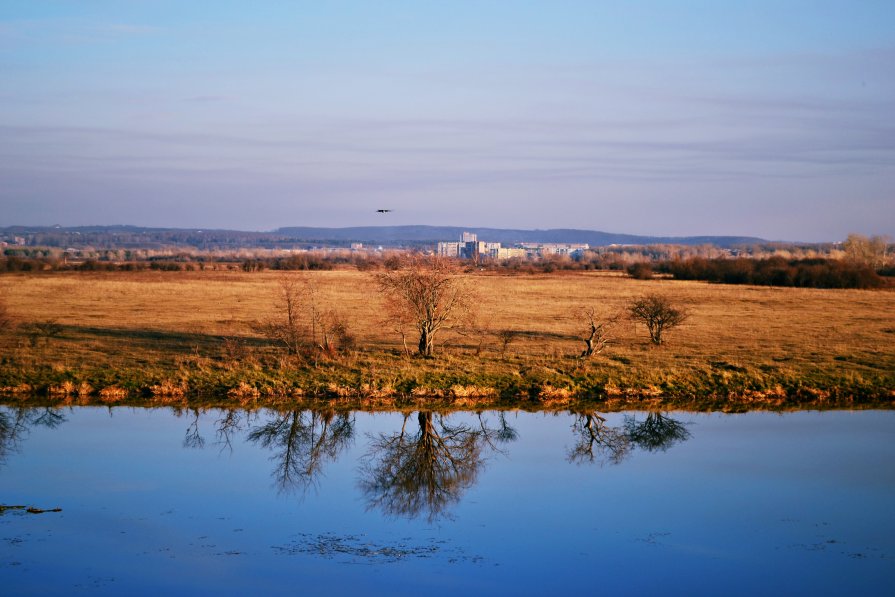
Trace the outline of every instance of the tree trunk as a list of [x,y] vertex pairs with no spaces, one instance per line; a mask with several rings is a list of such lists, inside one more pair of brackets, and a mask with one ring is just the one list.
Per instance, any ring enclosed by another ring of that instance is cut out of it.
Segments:
[[433,350],[433,333],[428,325],[422,325],[420,332],[420,337],[418,345],[418,353],[423,356],[432,356]]
[[582,352],[581,357],[583,358],[592,356],[594,351],[593,343],[593,339],[595,332],[592,332],[590,337],[585,339],[586,349]]

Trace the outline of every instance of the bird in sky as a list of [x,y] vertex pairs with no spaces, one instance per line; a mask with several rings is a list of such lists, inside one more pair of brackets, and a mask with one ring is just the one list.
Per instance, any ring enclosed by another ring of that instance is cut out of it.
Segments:
[[378,208],[377,213],[388,213],[392,211],[391,209],[379,209]]

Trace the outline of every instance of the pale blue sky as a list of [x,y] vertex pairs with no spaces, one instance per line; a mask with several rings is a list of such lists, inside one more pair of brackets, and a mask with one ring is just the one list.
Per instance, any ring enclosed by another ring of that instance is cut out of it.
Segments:
[[[0,224],[106,224],[253,229],[298,225],[432,224],[529,228],[570,227],[662,235],[741,234],[793,240],[837,240],[852,232],[895,235],[895,1],[443,2],[321,2],[7,1],[0,4]],[[373,213],[380,206],[396,210],[386,217]]]

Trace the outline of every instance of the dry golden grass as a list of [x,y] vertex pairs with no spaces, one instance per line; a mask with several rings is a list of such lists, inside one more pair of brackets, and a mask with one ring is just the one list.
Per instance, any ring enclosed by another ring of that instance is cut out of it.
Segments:
[[[755,376],[854,379],[869,377],[892,379],[895,363],[895,292],[875,291],[798,289],[723,285],[669,280],[637,281],[617,274],[576,272],[533,275],[470,274],[478,296],[477,333],[462,335],[446,331],[438,339],[443,359],[422,365],[432,374],[446,375],[461,362],[467,370],[521,376],[534,366],[553,373],[552,384],[566,371],[604,367],[610,388],[634,384],[643,389],[698,370],[723,376],[745,373]],[[358,341],[359,353],[345,358],[347,368],[365,367],[363,355],[398,352],[401,340],[383,321],[383,301],[371,274],[348,270],[321,272],[259,273],[215,272],[67,273],[40,275],[9,275],[0,277],[0,296],[5,296],[10,315],[19,323],[56,319],[64,328],[59,337],[31,348],[22,335],[6,335],[4,352],[15,354],[17,366],[52,366],[64,372],[83,367],[150,367],[162,363],[172,371],[188,365],[201,370],[205,359],[229,359],[251,364],[253,354],[274,351],[251,330],[251,323],[275,315],[278,280],[283,276],[311,279],[318,285],[322,302],[340,312]],[[606,351],[583,364],[574,359],[585,345],[574,337],[584,330],[584,320],[575,313],[592,305],[608,315],[622,311],[632,298],[649,293],[661,293],[686,306],[691,315],[684,325],[667,333],[667,346],[652,347],[643,326],[622,318]],[[390,387],[387,372],[378,371],[366,382],[368,388]],[[498,334],[506,329],[515,333],[504,356]],[[240,344],[243,355],[220,355],[232,350],[233,337]],[[478,335],[485,337],[480,357],[473,356]],[[395,367],[396,356],[378,366]],[[562,395],[566,390],[561,384],[549,391]]]

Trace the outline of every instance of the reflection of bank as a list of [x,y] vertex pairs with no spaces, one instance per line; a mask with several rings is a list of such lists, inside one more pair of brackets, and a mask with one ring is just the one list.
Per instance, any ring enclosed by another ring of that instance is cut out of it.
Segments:
[[425,514],[430,522],[448,514],[448,509],[459,501],[466,490],[473,486],[484,463],[483,453],[487,449],[497,450],[498,444],[516,439],[516,432],[508,426],[503,415],[499,415],[499,427],[491,428],[479,414],[479,427],[450,423],[447,416],[420,411],[416,417],[417,428],[415,432],[408,431],[407,426],[411,415],[406,415],[400,432],[392,434],[380,434],[372,439],[369,451],[363,460],[359,485],[367,500],[368,508],[380,509],[387,515],[413,518]]

